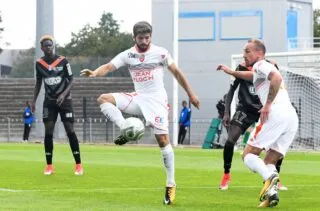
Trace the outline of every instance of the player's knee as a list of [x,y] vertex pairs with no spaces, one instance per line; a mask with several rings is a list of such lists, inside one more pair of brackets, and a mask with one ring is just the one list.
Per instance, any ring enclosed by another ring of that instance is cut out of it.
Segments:
[[107,102],[111,102],[112,100],[112,95],[108,94],[103,94],[99,96],[97,100],[98,104],[100,104],[100,105]]
[[248,145],[247,145],[244,150],[242,154],[242,158],[244,161],[244,159],[248,154],[252,154],[258,156],[259,156],[262,150],[262,149]]
[[70,134],[74,132],[73,122],[64,122],[64,126],[67,134]]
[[45,138],[44,141],[47,142],[51,142],[53,139],[53,134],[45,134]]
[[159,147],[164,147],[168,145],[169,143],[170,145],[169,136],[166,134],[156,134],[155,136],[158,143]]
[[225,148],[233,148],[235,144],[232,140],[227,140],[225,144]]

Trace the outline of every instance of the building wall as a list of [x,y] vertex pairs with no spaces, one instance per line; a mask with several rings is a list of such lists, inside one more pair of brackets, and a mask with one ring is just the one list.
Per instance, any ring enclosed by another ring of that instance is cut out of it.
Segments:
[[[193,119],[210,119],[217,116],[215,105],[220,98],[228,91],[229,85],[229,77],[226,75],[215,70],[216,66],[221,63],[231,65],[231,54],[241,54],[243,46],[248,39],[240,36],[247,31],[260,31],[257,29],[251,29],[255,27],[260,27],[261,33],[256,35],[265,42],[268,52],[283,52],[288,50],[287,37],[287,10],[291,9],[297,12],[297,27],[298,29],[297,36],[302,37],[312,37],[312,0],[296,0],[292,1],[282,0],[241,0],[243,1],[219,0],[215,1],[209,0],[180,0],[179,7],[180,14],[189,13],[214,13],[214,27],[211,26],[214,31],[213,37],[208,36],[206,40],[197,32],[209,33],[206,22],[200,19],[192,18],[187,21],[180,17],[179,20],[179,36],[186,34],[196,35],[203,40],[179,40],[179,65],[183,71],[201,100],[201,110],[193,109]],[[173,44],[173,0],[153,0],[152,9],[153,43],[166,47],[171,53]],[[245,17],[233,18],[232,27],[227,30],[223,27],[221,14],[227,14],[226,11],[239,11],[243,14],[247,11],[261,13],[258,19],[257,18],[249,19]],[[165,85],[168,91],[169,100],[172,104],[172,76],[168,72],[165,76]],[[179,86],[179,105],[182,100],[187,98],[183,90]],[[226,34],[230,34],[235,37],[231,39],[224,39]],[[253,27],[249,26],[260,21],[261,19],[261,25],[257,24]]]
[[0,54],[0,65],[6,65],[12,67],[14,60],[20,56],[21,50],[17,49],[3,49],[3,50]]

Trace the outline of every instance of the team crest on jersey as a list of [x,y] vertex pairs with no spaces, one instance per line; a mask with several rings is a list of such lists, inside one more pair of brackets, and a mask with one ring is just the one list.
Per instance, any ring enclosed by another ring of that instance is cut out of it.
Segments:
[[165,55],[161,55],[161,58],[164,59],[165,57]]
[[143,54],[142,53],[139,57],[139,61],[142,62],[144,62],[145,58],[145,55]]
[[58,72],[63,70],[63,67],[54,67],[50,65],[48,67],[48,71],[53,71]]

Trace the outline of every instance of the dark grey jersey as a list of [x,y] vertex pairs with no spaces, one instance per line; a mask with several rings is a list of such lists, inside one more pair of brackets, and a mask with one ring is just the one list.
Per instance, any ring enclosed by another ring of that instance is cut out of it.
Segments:
[[[45,97],[49,99],[57,99],[60,94],[67,88],[73,76],[72,73],[70,65],[66,59],[65,57],[56,55],[53,59],[51,59],[44,57],[40,58],[36,63],[36,76],[37,80],[43,80],[45,89]],[[70,92],[66,94],[66,98],[71,98]]]
[[[255,92],[254,86],[252,82],[238,78],[236,78],[231,84],[231,88],[235,90],[236,90],[239,85],[238,97],[239,103],[238,101],[238,106],[241,107],[245,110],[252,112],[258,112],[262,107],[262,105],[257,94]],[[250,70],[251,67],[247,67],[241,64],[236,68],[236,71],[246,71]]]
[[[239,103],[238,101],[238,106],[247,111],[252,112],[258,113],[258,112],[262,107],[262,105],[258,96],[255,91],[254,84],[250,81],[245,80],[238,78],[236,78],[231,84],[231,88],[235,90],[236,90],[239,85],[240,85],[238,95]],[[251,71],[251,67],[247,67],[243,64],[239,64],[237,68],[236,67],[236,71]],[[278,65],[270,61],[266,60],[268,62],[272,64],[279,70]]]

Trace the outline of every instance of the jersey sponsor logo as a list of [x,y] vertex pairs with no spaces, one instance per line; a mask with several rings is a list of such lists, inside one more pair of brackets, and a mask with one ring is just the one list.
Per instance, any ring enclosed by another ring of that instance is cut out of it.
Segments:
[[159,116],[155,117],[155,122],[158,123],[163,124],[164,122],[164,117],[160,117]]
[[128,58],[139,58],[138,54],[137,54],[130,52],[128,54]]
[[58,77],[53,77],[45,78],[45,80],[44,80],[47,85],[55,85],[60,84],[62,80],[60,76],[56,76]]
[[254,86],[250,86],[249,85],[248,90],[251,95],[256,95],[255,88]]
[[136,82],[142,82],[154,80],[153,72],[151,71],[146,71],[143,70],[139,71],[133,72],[133,81]]

